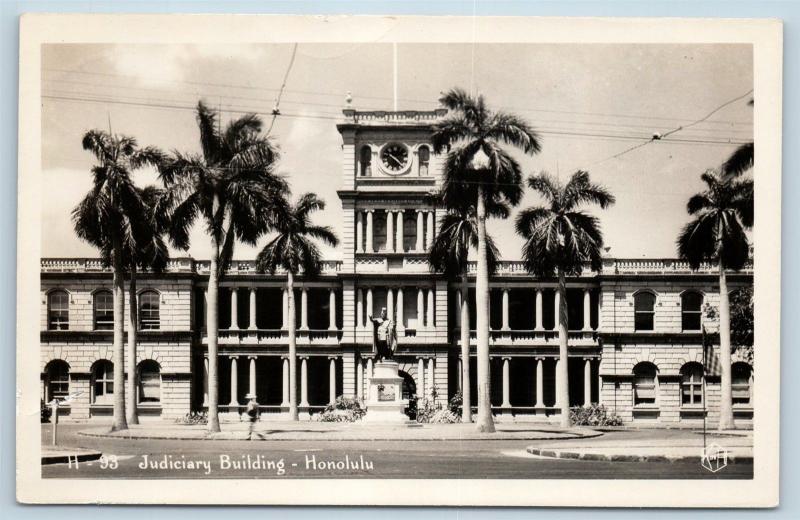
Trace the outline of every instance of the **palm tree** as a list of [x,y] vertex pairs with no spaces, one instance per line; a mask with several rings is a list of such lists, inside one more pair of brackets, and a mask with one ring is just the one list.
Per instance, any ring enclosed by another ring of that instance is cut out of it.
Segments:
[[753,179],[726,179],[722,173],[711,170],[704,173],[701,178],[706,185],[706,189],[690,198],[687,204],[687,212],[695,218],[684,227],[677,240],[678,253],[681,258],[687,260],[692,269],[698,269],[703,261],[716,262],[719,274],[720,307],[719,318],[721,381],[720,412],[720,430],[734,428],[732,401],[732,381],[729,296],[727,287],[726,270],[739,271],[748,262],[749,244],[745,230],[752,228],[754,219]]
[[163,237],[169,225],[168,214],[165,207],[165,191],[153,186],[148,186],[138,191],[144,204],[145,216],[136,222],[138,239],[135,243],[125,242],[124,264],[129,275],[129,286],[128,339],[126,361],[126,370],[128,374],[127,387],[126,415],[128,424],[139,424],[136,393],[138,312],[137,297],[137,270],[148,270],[159,274],[165,269],[169,258],[169,252]]
[[[477,223],[474,207],[466,204],[459,208],[451,209],[444,215],[438,232],[428,253],[429,261],[432,271],[442,273],[450,280],[461,280],[460,332],[462,369],[461,381],[462,403],[462,422],[467,423],[472,421],[470,377],[470,328],[468,270],[468,258],[470,249],[477,249],[478,244]],[[488,272],[495,273],[499,256],[499,252],[491,237],[486,235]],[[497,209],[498,216],[503,216],[502,210]],[[508,212],[504,205],[499,207],[505,209],[505,217]]]
[[535,154],[540,150],[539,137],[523,120],[514,115],[498,111],[493,112],[488,109],[482,95],[475,98],[458,88],[444,93],[439,102],[454,113],[435,124],[432,140],[436,153],[449,152],[445,167],[444,202],[447,207],[458,207],[460,200],[469,202],[475,208],[477,239],[476,307],[478,389],[478,407],[477,430],[484,432],[495,432],[490,400],[489,329],[489,278],[486,232],[487,207],[502,204],[515,207],[522,198],[522,176],[519,165],[499,144],[504,143],[516,147],[529,154]]
[[515,231],[526,239],[522,251],[525,266],[528,271],[540,278],[557,276],[558,284],[559,309],[558,313],[559,355],[556,396],[557,402],[561,409],[561,427],[571,426],[569,410],[567,297],[565,280],[566,276],[579,276],[587,263],[592,271],[599,272],[602,267],[602,253],[603,241],[599,219],[579,209],[583,204],[596,204],[605,209],[615,202],[614,196],[603,186],[591,183],[588,172],[579,170],[574,173],[566,184],[546,174],[529,177],[527,182],[529,187],[541,195],[546,204],[525,209],[517,215]]
[[257,272],[274,274],[278,268],[283,268],[287,274],[286,286],[288,303],[289,374],[289,400],[291,421],[298,421],[297,385],[296,329],[296,316],[294,296],[294,279],[301,271],[306,278],[316,276],[321,271],[321,254],[313,240],[316,239],[334,247],[338,244],[338,239],[330,227],[313,225],[310,219],[311,214],[325,208],[325,202],[312,193],[307,193],[300,198],[281,221],[274,224],[277,235],[264,246],[255,259]]
[[218,121],[218,114],[200,101],[197,107],[197,118],[200,134],[201,154],[187,154],[175,152],[160,166],[160,174],[166,188],[166,197],[171,219],[169,233],[173,247],[186,250],[189,245],[189,232],[198,217],[202,219],[211,242],[206,321],[208,344],[208,427],[211,432],[220,432],[218,410],[218,301],[219,283],[231,260],[237,240],[254,246],[260,236],[269,231],[285,212],[286,207],[284,197],[288,190],[286,182],[273,171],[279,153],[269,138],[261,134],[262,122],[256,114],[249,114],[229,122],[223,132]]
[[79,238],[99,249],[101,261],[112,268],[113,303],[114,309],[113,340],[114,394],[112,431],[128,429],[125,414],[124,363],[124,285],[125,255],[128,248],[135,247],[140,238],[137,222],[143,220],[146,212],[145,203],[132,178],[133,171],[147,165],[155,165],[161,160],[161,154],[155,147],[138,148],[135,138],[117,135],[98,130],[91,130],[83,136],[82,147],[93,154],[98,162],[92,169],[92,188],[72,211],[72,218],[75,231]]
[[[723,178],[726,179],[739,176],[754,166],[754,142],[750,141],[739,146],[729,158],[723,163],[722,168]],[[749,105],[753,107],[753,100],[750,100]]]

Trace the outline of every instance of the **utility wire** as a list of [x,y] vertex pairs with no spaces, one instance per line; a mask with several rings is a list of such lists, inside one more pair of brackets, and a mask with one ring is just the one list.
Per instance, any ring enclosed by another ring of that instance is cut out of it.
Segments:
[[269,127],[266,133],[269,137],[277,117],[280,113],[279,105],[285,88],[288,77],[294,63],[298,47],[298,43],[295,43],[292,51],[291,57],[280,88],[277,95],[274,107],[272,111],[273,116]]

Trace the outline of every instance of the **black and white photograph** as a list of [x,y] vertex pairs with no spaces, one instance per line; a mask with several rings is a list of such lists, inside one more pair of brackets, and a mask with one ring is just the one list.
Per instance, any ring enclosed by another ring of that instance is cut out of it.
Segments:
[[[58,502],[103,495],[113,502],[217,503],[219,490],[243,480],[264,496],[233,499],[236,503],[290,503],[303,489],[329,489],[301,503],[559,505],[642,505],[633,489],[663,505],[767,505],[777,498],[777,456],[780,283],[780,23],[713,22],[702,39],[692,24],[631,22],[631,38],[617,40],[610,21],[574,21],[573,41],[529,34],[552,24],[546,19],[515,20],[351,17],[331,21],[270,17],[236,35],[232,23],[164,16],[136,38],[108,38],[111,29],[148,20],[86,18],[88,39],[74,39],[76,18],[29,19],[29,61],[20,89],[26,121],[21,128],[20,203],[19,296],[19,372],[26,447],[17,467],[43,486],[64,486]],[[706,484],[730,494],[681,495]],[[538,491],[503,500],[505,485]],[[205,22],[221,33],[203,40]],[[48,501],[29,486],[22,496]],[[164,489],[163,498],[133,492]]]

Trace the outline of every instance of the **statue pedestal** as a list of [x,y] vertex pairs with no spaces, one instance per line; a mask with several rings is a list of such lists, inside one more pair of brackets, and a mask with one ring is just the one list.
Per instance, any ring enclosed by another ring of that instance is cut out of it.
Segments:
[[393,361],[383,361],[375,364],[372,377],[369,382],[367,398],[365,403],[367,412],[363,419],[364,422],[401,423],[408,422],[408,418],[403,411],[408,405],[408,401],[402,398],[402,391],[403,379],[398,374],[398,363]]

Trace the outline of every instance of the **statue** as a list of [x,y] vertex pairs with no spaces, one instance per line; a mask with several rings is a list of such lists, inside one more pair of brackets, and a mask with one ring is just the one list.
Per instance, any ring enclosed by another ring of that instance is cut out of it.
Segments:
[[397,347],[396,327],[393,321],[387,317],[387,313],[386,308],[382,308],[380,317],[374,319],[372,315],[368,316],[373,325],[373,347],[376,351],[378,361],[393,361],[393,355]]

